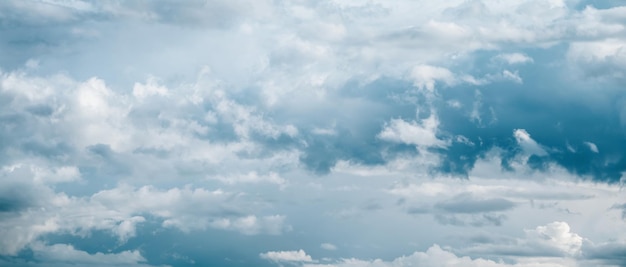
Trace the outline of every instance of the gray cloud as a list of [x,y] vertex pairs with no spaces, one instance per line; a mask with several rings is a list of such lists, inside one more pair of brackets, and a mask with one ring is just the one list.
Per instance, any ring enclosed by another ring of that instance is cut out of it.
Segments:
[[611,209],[615,209],[622,210],[622,219],[626,219],[626,203],[624,204],[614,204],[611,208]]
[[476,199],[468,194],[461,194],[463,195],[458,195],[451,199],[437,203],[433,206],[436,208],[449,213],[475,213],[492,212],[503,211],[510,210],[517,205],[513,202],[502,198],[482,199]]
[[439,223],[444,225],[465,226],[481,227],[486,226],[501,226],[503,221],[507,218],[506,215],[500,214],[483,213],[478,215],[468,215],[446,214],[438,214],[434,215],[435,220]]
[[[491,259],[559,255],[573,261],[620,262],[623,219],[597,215],[597,207],[621,202],[623,192],[616,190],[626,169],[623,82],[624,7],[610,0],[587,7],[588,1],[373,1],[361,3],[346,1],[115,1],[45,0],[0,2],[0,162],[0,234],[2,260],[44,262],[61,265],[74,259],[84,264],[97,264],[96,259],[126,258],[122,265],[161,264],[186,264],[193,261],[210,266],[271,264],[259,258],[259,253],[299,251],[322,264],[342,257],[367,266],[363,257],[392,259],[409,246],[418,252],[392,262],[380,260],[381,265],[402,265],[403,260],[425,264],[445,260],[481,265]],[[468,232],[465,226],[491,234],[483,242],[459,241],[447,248],[448,237]],[[590,240],[620,239],[580,249],[576,231]],[[324,250],[318,245],[332,240],[341,250]],[[606,213],[624,211],[620,203]],[[589,257],[573,255],[588,249]],[[539,208],[525,204],[535,199]]]
[[432,214],[435,220],[439,223],[445,225],[482,227],[485,226],[500,226],[507,216],[497,212],[503,212],[511,210],[517,206],[517,204],[504,198],[478,198],[469,193],[462,193],[445,200],[437,201],[431,205],[426,204],[421,201],[422,205],[408,204],[407,211],[410,214]]
[[626,264],[626,243],[620,243],[614,242],[616,243],[595,244],[587,243],[586,242],[583,248],[583,257],[587,259],[594,260],[603,264],[621,266]]

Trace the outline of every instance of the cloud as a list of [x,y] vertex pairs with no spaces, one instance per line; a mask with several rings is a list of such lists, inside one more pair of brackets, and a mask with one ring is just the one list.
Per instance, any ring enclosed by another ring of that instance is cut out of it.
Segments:
[[[461,262],[470,265],[623,265],[624,221],[621,215],[624,193],[618,190],[626,170],[626,110],[623,105],[625,9],[618,1],[533,0],[529,1],[332,1],[191,1],[180,3],[171,0],[98,2],[82,0],[8,1],[0,3],[0,155],[0,264],[66,264],[62,259],[38,251],[55,251],[81,260],[121,258],[121,265],[195,263],[209,266],[274,264],[258,254],[266,251],[307,259],[307,264],[401,265],[407,263]],[[285,244],[297,244],[297,251],[282,251]],[[398,257],[399,252],[417,250],[415,256]],[[305,262],[283,260],[277,264],[298,265]]]
[[[487,245],[490,247],[474,248],[468,248],[465,252],[471,251],[475,252],[479,249],[483,249],[483,253],[490,251],[498,256],[493,261],[493,253],[490,258],[461,256],[451,250],[443,248],[437,244],[433,245],[424,252],[417,251],[410,255],[398,257],[390,261],[385,261],[381,259],[369,260],[354,258],[332,259],[325,259],[329,264],[301,263],[300,266],[390,266],[519,266],[569,266],[576,265],[576,258],[590,265],[606,263],[620,263],[623,257],[616,256],[616,252],[620,251],[624,248],[619,244],[612,244],[613,248],[600,255],[598,248],[608,248],[607,245],[596,246],[591,244],[583,246],[583,238],[576,234],[571,232],[568,224],[564,222],[553,222],[546,225],[539,226],[531,230],[526,230],[526,238],[517,240],[515,248],[509,245]],[[289,256],[285,255],[286,259],[297,258],[305,258],[300,262],[309,262],[313,261],[303,250],[298,251],[290,251]],[[503,260],[503,255],[508,260]],[[587,250],[582,253],[582,249]]]
[[621,209],[622,211],[622,219],[626,219],[626,203],[622,204],[614,204],[612,207],[611,205],[611,209],[619,209],[617,210]]
[[[236,209],[230,209],[224,203],[236,200],[236,195],[220,190],[211,191],[201,188],[194,189],[190,187],[180,188],[174,188],[164,191],[149,187],[144,187],[137,189],[125,186],[111,190],[106,190],[99,192],[91,197],[93,201],[105,206],[116,207],[121,203],[128,203],[125,208],[121,210],[122,214],[135,214],[148,213],[163,219],[163,227],[175,227],[187,232],[193,230],[201,230],[209,226],[222,229],[239,231],[244,234],[251,235],[264,233],[279,234],[288,227],[284,224],[284,216],[276,215],[264,216],[260,218],[254,215],[242,216],[235,215],[244,211]],[[231,218],[225,214],[236,214]],[[141,201],[132,201],[138,197]]]
[[[164,227],[173,227],[186,232],[205,229],[209,227],[226,230],[236,231],[246,235],[268,234],[279,235],[290,228],[285,222],[285,216],[279,215],[258,216],[254,215],[245,215],[245,209],[227,207],[238,200],[236,195],[219,190],[211,191],[201,188],[174,188],[164,191],[149,187],[135,188],[123,185],[113,189],[100,191],[91,196],[78,198],[52,192],[49,188],[40,185],[24,187],[37,193],[24,200],[13,198],[5,199],[3,205],[5,211],[16,211],[4,216],[0,224],[7,239],[0,243],[0,255],[14,255],[30,244],[46,234],[65,233],[84,237],[94,230],[108,231],[123,244],[137,235],[136,227],[147,221],[145,216],[150,215],[158,219]],[[8,173],[16,176],[17,169]]]
[[622,242],[610,242],[599,244],[587,243],[583,243],[583,257],[587,258],[593,263],[598,263],[602,264],[620,266],[626,264],[626,257],[624,256],[626,251],[626,243]]
[[264,259],[276,262],[313,262],[312,258],[308,255],[302,250],[292,251],[271,251],[264,253],[259,254],[260,257]]
[[94,6],[85,1],[31,1],[27,2],[17,1],[6,1],[2,4],[6,10],[10,10],[13,12],[2,12],[0,16],[6,19],[19,21],[36,25],[45,25],[46,22],[53,23],[61,23],[74,21],[79,19],[95,11]]
[[438,125],[439,123],[437,118],[433,113],[431,116],[418,123],[414,121],[408,122],[401,119],[392,119],[383,129],[378,135],[378,138],[386,141],[395,142],[424,147],[446,147],[446,142],[437,138],[436,134]]
[[445,225],[481,227],[488,226],[501,226],[507,218],[506,214],[499,213],[513,208],[515,204],[507,200],[501,199],[489,199],[485,200],[469,200],[469,203],[455,203],[455,200],[446,200],[437,202],[432,205],[424,204],[419,205],[409,204],[407,209],[407,213],[415,215],[426,214],[431,214],[438,224]]
[[575,259],[580,257],[582,253],[584,239],[576,233],[571,232],[569,224],[562,222],[556,221],[542,226],[538,226],[534,229],[525,229],[525,238],[518,238],[512,243],[508,241],[509,244],[501,244],[495,243],[485,244],[481,244],[465,249],[464,252],[484,255],[495,255],[518,258],[531,257],[542,257],[565,258]]
[[443,225],[464,226],[482,227],[489,226],[501,226],[506,218],[507,219],[506,215],[500,214],[489,213],[477,214],[447,214],[435,214],[434,219],[439,223]]
[[381,259],[369,260],[356,259],[356,258],[343,259],[331,264],[306,264],[300,265],[309,267],[318,266],[329,266],[342,267],[353,266],[390,267],[413,266],[422,266],[426,267],[433,266],[444,266],[448,267],[461,266],[491,266],[495,267],[514,266],[522,267],[523,266],[569,266],[570,262],[562,261],[545,262],[540,259],[534,262],[522,263],[515,263],[511,264],[482,258],[472,258],[465,256],[458,256],[451,252],[442,248],[438,245],[434,245],[423,252],[416,252],[410,255],[396,258],[391,261],[385,261]]
[[441,82],[446,85],[452,85],[455,80],[453,73],[448,70],[448,69],[426,65],[419,65],[414,67],[411,73],[411,77],[413,78],[415,86],[423,90],[425,89],[431,92],[433,92],[437,81]]
[[608,40],[574,43],[570,48],[568,52],[568,59],[572,61],[578,66],[579,66],[585,75],[592,77],[606,77],[610,78],[623,79],[624,75],[623,68],[624,70],[623,60],[626,56],[626,55],[623,51],[624,44],[624,40],[614,40],[608,39]]
[[484,199],[475,199],[470,195],[457,195],[452,199],[441,202],[436,203],[434,207],[451,213],[477,213],[484,212],[501,211],[510,209],[514,207],[516,204],[508,200],[502,198]]
[[37,260],[47,262],[53,264],[84,264],[94,266],[103,266],[107,265],[112,266],[149,266],[139,263],[145,263],[146,259],[142,256],[140,252],[136,250],[132,251],[125,251],[118,253],[105,254],[99,252],[94,254],[90,254],[84,251],[76,250],[72,245],[60,244],[46,245],[42,243],[35,243],[30,246]]
[[[419,266],[499,266],[498,264],[492,261],[481,259],[472,260],[470,257],[458,257],[452,253],[442,249],[439,245],[434,245],[424,252],[416,252],[410,255],[397,258],[390,262],[386,262],[380,259],[369,261],[357,259],[345,259],[338,263],[330,266],[412,266],[410,265]],[[316,265],[308,265],[312,267]]]
[[[291,230],[289,226],[285,225],[285,216],[278,215],[266,216],[259,218],[253,215],[235,219],[224,218],[215,220],[209,224],[217,229],[234,230],[241,232],[242,234],[249,235],[265,234],[278,235],[286,231]],[[172,225],[185,227],[183,222],[179,221],[168,220],[164,222],[165,227]]]
[[532,139],[530,135],[526,130],[522,129],[517,129],[515,130],[514,131],[514,136],[517,142],[522,148],[524,152],[530,155],[534,154],[535,155],[542,156],[547,154],[545,150],[534,140]]
[[594,143],[588,142],[584,142],[584,143],[589,149],[590,150],[595,153],[599,153],[598,147]]
[[497,56],[496,55],[496,59],[501,60],[511,65],[520,64],[533,63],[534,61],[533,59],[526,55],[521,53],[507,53],[505,54],[501,54]]
[[337,246],[331,243],[323,243],[319,246],[323,249],[333,251],[338,249]]
[[435,202],[430,206],[422,202],[419,206],[409,206],[407,212],[411,214],[433,214],[435,221],[443,225],[469,226],[480,227],[488,225],[500,226],[507,217],[503,214],[497,213],[513,209],[517,204],[504,198],[485,198],[483,199],[477,198],[470,193],[462,193],[451,198]]
[[564,222],[553,222],[544,226],[539,226],[533,230],[527,230],[526,235],[538,243],[549,247],[553,247],[569,255],[575,255],[579,253],[581,248],[583,239],[579,235],[570,232],[570,226]]
[[282,189],[287,185],[287,181],[284,178],[280,177],[278,173],[271,172],[266,175],[262,175],[253,171],[246,174],[237,175],[226,177],[221,176],[213,177],[209,177],[209,179],[213,179],[218,180],[226,184],[230,184],[230,185],[234,184],[243,183],[260,183],[265,182],[274,184],[279,185]]
[[[33,260],[25,262],[13,259],[0,259],[0,263],[4,266],[26,267],[27,266],[48,266],[59,267],[74,266],[78,264],[93,266],[113,266],[140,267],[157,266],[146,263],[147,261],[138,250],[128,250],[117,253],[89,253],[75,248],[74,246],[66,244],[55,244],[49,245],[42,242],[36,242],[28,246],[33,256]],[[167,265],[158,265],[162,267]]]

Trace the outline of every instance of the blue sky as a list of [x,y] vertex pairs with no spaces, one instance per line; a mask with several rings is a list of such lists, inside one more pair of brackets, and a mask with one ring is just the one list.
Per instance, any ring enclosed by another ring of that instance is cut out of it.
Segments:
[[7,0],[0,4],[0,266],[393,266],[626,266],[626,91],[626,7],[622,1],[544,0],[512,1],[378,1],[301,0],[169,1]]

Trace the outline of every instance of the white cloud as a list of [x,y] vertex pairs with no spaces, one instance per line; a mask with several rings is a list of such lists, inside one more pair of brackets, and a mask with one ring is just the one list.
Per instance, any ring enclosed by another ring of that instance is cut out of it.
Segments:
[[[352,266],[392,267],[415,266],[445,266],[449,267],[460,266],[491,266],[498,267],[515,266],[519,267],[550,266],[593,266],[601,263],[597,260],[604,256],[596,250],[602,247],[608,248],[607,245],[596,246],[591,244],[587,247],[583,247],[583,238],[576,234],[571,232],[568,223],[558,221],[537,227],[531,230],[526,230],[526,237],[506,242],[515,242],[515,244],[485,244],[472,248],[459,250],[468,253],[479,253],[482,248],[484,253],[488,251],[499,253],[494,255],[484,254],[490,256],[489,258],[479,257],[460,256],[449,248],[443,248],[436,244],[432,246],[423,252],[417,251],[410,255],[397,257],[389,262],[381,259],[367,260],[355,258],[331,259],[324,259],[328,264],[308,263],[314,260],[303,251],[289,251],[280,256],[276,254],[273,258],[284,258],[284,261],[300,262],[300,266],[312,267],[317,266],[333,266],[337,267]],[[587,259],[580,257],[583,255],[581,249],[588,249]],[[615,248],[621,244],[613,244]],[[555,252],[563,254],[550,254]]]
[[147,80],[146,84],[136,83],[133,87],[132,93],[136,98],[141,99],[154,95],[161,96],[166,96],[168,92],[167,88],[163,86],[158,84],[157,80],[153,76]]
[[501,60],[511,65],[520,64],[533,63],[534,61],[532,58],[522,53],[508,53],[504,54],[501,54],[497,56],[496,55],[496,59]]
[[538,226],[534,229],[526,229],[524,237],[505,241],[505,243],[491,243],[479,244],[460,250],[466,253],[496,257],[502,257],[514,260],[519,263],[530,263],[540,261],[557,263],[561,262],[568,266],[573,264],[587,266],[586,261],[594,259],[582,257],[587,253],[583,249],[592,249],[582,245],[587,241],[576,233],[571,232],[569,224],[565,222],[556,221],[545,225]]
[[40,242],[36,242],[29,247],[33,250],[34,256],[37,260],[49,263],[56,263],[77,264],[95,266],[102,266],[106,265],[111,266],[148,266],[143,264],[146,260],[139,251],[135,250],[131,251],[124,251],[117,253],[106,254],[99,252],[92,254],[76,249],[71,245],[63,244],[46,245]]
[[569,47],[567,54],[567,58],[574,66],[579,68],[586,76],[595,77],[605,77],[623,79],[626,75],[624,71],[626,68],[626,48],[626,41],[620,39],[608,38],[606,39],[572,43]]
[[[320,233],[320,240],[303,240],[303,248],[337,249],[335,245],[318,241],[332,240],[342,246],[339,252],[388,258],[390,251],[406,251],[406,245],[419,239],[422,244],[456,242],[447,247],[436,246],[396,260],[337,260],[336,264],[393,266],[412,263],[431,264],[501,265],[492,247],[482,255],[462,252],[471,242],[458,237],[468,233],[460,225],[480,225],[491,241],[503,236],[510,241],[572,256],[585,249],[577,233],[595,240],[625,240],[621,211],[608,209],[624,196],[615,187],[591,184],[550,162],[542,172],[527,167],[524,158],[533,154],[545,157],[553,149],[538,143],[524,128],[512,133],[524,154],[509,161],[513,171],[501,172],[503,159],[484,147],[500,140],[488,140],[481,134],[510,124],[496,122],[494,109],[506,119],[508,109],[491,108],[494,102],[509,103],[509,90],[490,100],[488,83],[513,82],[515,91],[536,74],[520,69],[534,62],[534,67],[562,71],[567,75],[546,74],[559,86],[568,83],[562,77],[624,79],[624,7],[575,9],[579,1],[543,0],[519,1],[288,1],[194,1],[180,6],[169,1],[120,2],[48,1],[5,1],[0,4],[0,19],[13,26],[0,29],[3,38],[0,83],[0,161],[2,168],[0,189],[0,255],[15,255],[22,249],[45,241],[49,234],[88,236],[94,230],[109,232],[123,244],[143,232],[137,230],[151,220],[193,236],[208,228],[237,232],[256,242],[269,235]],[[141,262],[134,250],[112,254],[89,254],[59,243],[41,248],[82,259],[126,258],[129,265]],[[313,154],[331,171],[326,177],[316,177],[302,169],[304,159]],[[494,123],[476,130],[478,137],[453,131],[464,126],[467,116],[481,124],[490,109]],[[286,262],[313,262],[311,256],[300,250],[262,254]],[[442,163],[468,171],[469,179],[440,179]],[[428,118],[402,120],[416,107],[434,109]],[[589,150],[601,156],[610,146],[585,142]],[[399,152],[385,141],[416,146],[417,150]],[[516,258],[518,266],[537,264],[539,259]],[[472,105],[471,92],[485,89]],[[448,103],[450,110],[435,110],[440,103]],[[534,61],[545,54],[550,65]],[[500,226],[482,223],[486,220],[503,221]],[[471,87],[468,97],[456,86]],[[474,208],[459,212],[460,202]],[[578,68],[584,75],[573,75],[570,68]],[[389,229],[382,238],[375,229]],[[46,261],[58,261],[47,253]]]
[[[44,24],[44,22],[48,22],[61,23],[78,19],[82,14],[93,12],[95,8],[89,3],[84,1],[76,0],[67,1],[61,0],[50,0],[46,1],[5,1],[2,5],[6,8],[11,10],[16,13],[14,15],[27,22],[35,24]],[[2,14],[6,16],[7,14]]]
[[438,118],[433,114],[427,118],[422,120],[419,123],[415,121],[408,122],[401,119],[392,119],[383,129],[378,135],[378,138],[387,141],[408,144],[423,147],[446,147],[447,143],[436,136],[439,124]]
[[[192,188],[188,186],[183,188],[174,188],[164,191],[147,186],[137,189],[125,186],[109,190],[102,190],[91,197],[91,201],[113,209],[119,209],[125,217],[135,214],[148,213],[164,219],[163,226],[168,227],[175,227],[187,232],[193,230],[202,230],[209,226],[221,229],[238,231],[244,234],[253,235],[265,233],[270,234],[279,234],[288,228],[284,223],[285,216],[275,215],[259,217],[253,215],[236,217],[234,218],[226,217],[222,214],[230,211],[220,206],[237,199],[237,195],[220,190],[210,191],[203,188]],[[126,202],[123,208],[117,207]]]
[[567,223],[556,221],[543,226],[539,226],[535,229],[526,231],[527,236],[533,241],[530,242],[536,242],[542,245],[555,248],[565,253],[566,255],[575,256],[580,253],[580,251],[583,241],[582,237],[575,233],[570,232],[570,227]]
[[[285,224],[285,216],[280,215],[258,216],[254,215],[240,216],[226,215],[233,211],[226,207],[230,203],[237,203],[237,195],[219,190],[211,191],[201,188],[173,188],[166,191],[147,186],[137,189],[123,185],[113,189],[100,191],[88,198],[69,197],[64,194],[55,194],[46,187],[39,189],[42,193],[37,196],[38,203],[29,204],[35,206],[6,217],[0,223],[0,233],[7,238],[0,241],[0,255],[14,255],[29,244],[35,241],[43,235],[51,233],[67,233],[75,235],[86,236],[93,230],[108,230],[123,243],[136,235],[136,227],[147,220],[141,215],[149,214],[161,219],[163,227],[174,227],[186,232],[205,229],[209,227],[220,229],[236,231],[246,235],[270,234],[278,235],[291,228]],[[250,213],[254,205],[250,205]],[[239,213],[245,209],[237,209]]]
[[508,70],[504,70],[502,73],[503,78],[507,80],[510,80],[517,83],[521,83],[523,82],[517,71],[513,72],[512,72]]
[[271,172],[267,174],[263,175],[258,173],[254,171],[252,171],[245,174],[234,175],[230,176],[217,176],[213,177],[211,176],[207,178],[221,181],[223,183],[231,185],[235,184],[244,183],[264,183],[262,182],[270,183],[278,185],[283,188],[287,185],[287,181],[283,178],[276,172]]
[[331,243],[322,243],[320,246],[322,249],[329,250],[333,251],[338,249],[337,246]]
[[530,135],[526,130],[522,129],[516,129],[513,134],[517,142],[522,148],[525,153],[529,155],[536,154],[534,155],[543,156],[547,154],[547,152],[533,139],[532,139]]
[[442,248],[438,245],[433,245],[424,252],[416,252],[410,255],[396,258],[391,261],[385,261],[381,259],[369,260],[356,259],[356,258],[343,259],[331,264],[304,264],[301,266],[312,267],[318,266],[348,267],[352,266],[369,267],[402,267],[409,266],[432,267],[463,267],[467,266],[486,267],[504,267],[508,266],[525,267],[560,267],[571,266],[572,262],[564,260],[547,261],[540,259],[534,261],[522,263],[508,263],[481,258],[471,258],[467,256],[458,256],[451,252]]
[[[259,217],[253,215],[234,219],[223,218],[212,221],[210,225],[215,228],[227,230],[234,230],[246,235],[255,235],[263,233],[274,235],[278,235],[291,229],[290,227],[285,225],[285,216],[278,215]],[[179,224],[184,226],[185,222],[170,220],[163,222],[166,226]]]
[[590,150],[595,153],[599,153],[599,149],[598,149],[597,145],[591,142],[584,142],[584,143],[589,149]]
[[261,258],[277,262],[313,262],[311,256],[306,254],[301,248],[300,250],[288,251],[271,251],[264,253],[258,254]]

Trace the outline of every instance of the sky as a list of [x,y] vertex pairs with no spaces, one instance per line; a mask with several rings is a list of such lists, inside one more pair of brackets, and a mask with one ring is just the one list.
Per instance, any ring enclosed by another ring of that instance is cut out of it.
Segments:
[[174,266],[293,266],[297,267],[504,266],[626,266],[626,2],[617,0],[460,0],[438,1],[412,0],[187,0],[90,1],[86,0],[0,0],[0,266]]

